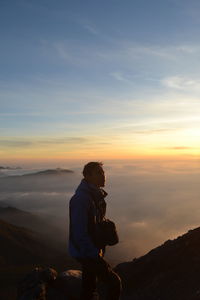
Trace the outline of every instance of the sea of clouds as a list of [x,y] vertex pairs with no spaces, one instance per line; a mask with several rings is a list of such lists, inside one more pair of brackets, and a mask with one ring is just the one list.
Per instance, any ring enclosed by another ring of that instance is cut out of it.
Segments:
[[[168,239],[173,239],[187,231],[200,225],[200,163],[198,160],[178,161],[136,160],[134,161],[124,161],[106,162],[104,165],[107,179],[105,189],[109,193],[106,198],[107,206],[107,216],[115,221],[117,226],[120,238],[120,243],[113,247],[108,247],[106,257],[115,263],[127,261],[144,254],[153,248],[159,245]],[[19,179],[6,182],[0,179],[1,192],[0,197],[0,206],[12,206],[47,217],[52,218],[60,230],[66,229],[66,240],[68,231],[68,209],[69,201],[82,177],[81,172],[83,166],[71,165],[70,168],[74,173],[59,177],[44,176],[39,179],[29,178],[27,182],[23,177]],[[34,170],[27,169],[25,170],[18,170],[20,175]],[[12,175],[11,170],[8,175]]]

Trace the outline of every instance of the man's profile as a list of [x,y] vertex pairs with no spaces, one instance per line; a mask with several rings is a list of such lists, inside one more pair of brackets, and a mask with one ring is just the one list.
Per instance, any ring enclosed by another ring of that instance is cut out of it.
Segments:
[[70,255],[80,262],[82,267],[82,283],[81,300],[89,300],[94,299],[96,288],[96,279],[99,279],[107,284],[107,300],[118,300],[120,297],[121,285],[121,281],[119,277],[112,269],[108,263],[104,259],[105,247],[98,247],[98,236],[96,230],[96,224],[105,218],[106,211],[106,203],[104,199],[108,194],[101,188],[105,186],[105,175],[102,162],[90,162],[84,166],[83,173],[83,178],[71,200],[69,209],[70,213],[70,226],[69,247]]

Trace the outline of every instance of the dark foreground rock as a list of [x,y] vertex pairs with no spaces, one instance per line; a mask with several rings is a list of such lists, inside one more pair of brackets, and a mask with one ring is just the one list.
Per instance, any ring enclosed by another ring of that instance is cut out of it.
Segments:
[[36,267],[21,280],[18,284],[17,299],[20,300],[33,300],[31,299],[38,300],[74,300],[79,299],[80,295],[81,283],[81,275],[82,277],[81,271],[77,270],[69,270],[58,274],[56,270],[52,268],[48,268]]
[[81,283],[82,273],[80,270],[67,270],[67,271],[60,273],[54,282],[48,287],[47,292],[47,300],[56,300],[54,299],[61,300],[75,300],[80,298]]
[[116,269],[122,279],[124,291],[123,292],[123,298],[129,300],[176,300],[200,300],[200,228],[196,228],[181,236],[174,240],[169,240],[159,247],[154,249],[145,255],[130,262],[119,264]]
[[[79,270],[68,270],[59,274],[54,269],[50,268],[44,269],[40,267],[35,269],[25,276],[19,284],[18,289],[18,300],[26,300],[30,299],[39,300],[76,300],[80,299],[82,272]],[[103,285],[99,284],[98,287],[98,291],[94,300],[105,299],[104,294],[105,290]]]

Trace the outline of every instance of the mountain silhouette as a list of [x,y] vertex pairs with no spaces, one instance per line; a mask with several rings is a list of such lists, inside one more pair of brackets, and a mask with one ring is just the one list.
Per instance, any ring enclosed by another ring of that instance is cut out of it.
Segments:
[[71,170],[59,168],[55,168],[57,169],[49,169],[33,173],[30,173],[22,175],[23,176],[33,176],[48,175],[65,175],[71,173],[75,173]]
[[1,243],[0,252],[0,266],[6,265],[7,266],[19,265],[28,264],[36,264],[50,262],[54,261],[56,257],[64,253],[61,251],[59,252],[52,247],[43,239],[35,232],[22,227],[12,225],[4,221],[0,220],[0,239]]
[[52,247],[60,249],[64,248],[65,250],[66,246],[66,233],[64,229],[58,228],[54,223],[54,219],[53,221],[50,217],[39,215],[35,214],[37,213],[32,213],[15,208],[15,207],[8,206],[6,207],[0,207],[0,220],[4,221],[10,224],[28,229],[34,231],[42,239],[49,243]]
[[18,166],[18,167],[2,166],[0,166],[0,170],[17,170],[22,168]]
[[4,176],[0,177],[0,190],[3,192],[8,192],[10,193],[14,191],[27,191],[40,190],[55,191],[55,187],[57,187],[59,191],[62,187],[63,190],[63,183],[67,180],[68,182],[73,180],[74,172],[74,171],[66,169],[56,168],[58,169],[50,169],[37,172],[20,175]]
[[122,278],[123,284],[123,299],[140,300],[196,300],[200,300],[200,227],[198,227],[181,236],[174,240],[168,240],[162,245],[152,250],[145,255],[132,261],[119,264],[116,268],[116,270]]
[[12,225],[4,221],[0,220],[0,284],[0,300],[10,300],[16,299],[17,287],[19,281],[28,273],[35,267],[40,265],[45,266],[51,266],[59,270],[64,270],[70,266],[74,266],[72,259],[68,257],[67,253],[67,249],[60,249],[60,251],[51,245],[35,232],[22,227]]

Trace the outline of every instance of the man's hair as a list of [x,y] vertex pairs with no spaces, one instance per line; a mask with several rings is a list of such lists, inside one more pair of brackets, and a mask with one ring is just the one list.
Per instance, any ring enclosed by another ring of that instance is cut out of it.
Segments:
[[83,169],[83,176],[86,177],[88,176],[86,175],[91,175],[93,171],[93,170],[98,169],[98,168],[103,166],[103,163],[101,162],[90,162],[86,164]]

